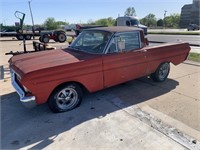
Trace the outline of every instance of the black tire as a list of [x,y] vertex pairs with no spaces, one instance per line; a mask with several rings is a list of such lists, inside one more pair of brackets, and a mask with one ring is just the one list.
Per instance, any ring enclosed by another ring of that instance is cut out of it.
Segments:
[[61,32],[57,34],[56,40],[61,43],[65,42],[67,38],[64,32]]
[[41,42],[43,42],[42,39],[41,35],[39,38],[40,43]]
[[30,35],[25,35],[25,39],[27,40],[31,40],[32,36]]
[[23,40],[24,38],[25,37],[21,34],[17,34],[19,35],[16,35],[16,38],[19,40]]
[[82,90],[78,84],[74,83],[69,83],[71,84],[64,85],[57,88],[51,95],[48,101],[48,105],[51,110],[55,113],[65,112],[73,109],[79,106],[82,100]]
[[41,37],[41,41],[44,43],[49,43],[49,36],[48,35],[44,35]]
[[160,64],[156,71],[149,76],[155,81],[158,82],[164,82],[167,78],[169,74],[170,70],[170,64],[167,62],[163,62],[165,63]]

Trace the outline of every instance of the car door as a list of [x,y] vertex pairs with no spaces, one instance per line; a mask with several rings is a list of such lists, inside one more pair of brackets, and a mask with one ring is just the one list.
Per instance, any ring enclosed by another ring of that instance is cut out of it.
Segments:
[[[142,48],[142,46],[140,38],[140,32],[138,31],[133,31],[131,32],[127,32],[119,33],[115,34],[109,45],[107,49],[107,53],[103,58],[103,67],[104,83],[104,87],[108,87],[134,79],[144,76],[146,72],[147,66],[146,54],[146,50]],[[121,40],[124,45],[122,51],[118,46],[117,41],[118,41]]]

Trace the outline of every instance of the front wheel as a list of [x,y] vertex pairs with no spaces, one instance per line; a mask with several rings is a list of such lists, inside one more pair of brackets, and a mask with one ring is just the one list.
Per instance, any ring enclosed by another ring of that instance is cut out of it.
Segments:
[[71,83],[60,87],[55,90],[50,97],[48,103],[50,109],[55,113],[63,112],[71,110],[80,105],[82,98],[82,91],[79,85],[75,83]]
[[151,77],[154,81],[159,82],[164,82],[167,78],[169,74],[170,70],[170,64],[167,62],[160,64],[156,71],[155,72],[151,74]]
[[45,35],[40,36],[39,41],[44,43],[48,43],[49,41],[49,36],[47,34],[43,34]]

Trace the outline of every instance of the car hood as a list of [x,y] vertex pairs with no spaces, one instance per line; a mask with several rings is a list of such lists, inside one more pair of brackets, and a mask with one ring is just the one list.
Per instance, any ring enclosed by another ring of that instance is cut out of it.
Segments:
[[53,67],[65,65],[74,63],[78,62],[83,61],[90,58],[96,57],[98,57],[92,54],[85,53],[71,49],[65,49],[63,50],[53,50],[38,52],[31,53],[18,55],[14,56],[9,60],[10,66],[10,68],[16,72],[21,76],[22,76],[25,74],[38,70],[40,70],[48,68],[53,68]]

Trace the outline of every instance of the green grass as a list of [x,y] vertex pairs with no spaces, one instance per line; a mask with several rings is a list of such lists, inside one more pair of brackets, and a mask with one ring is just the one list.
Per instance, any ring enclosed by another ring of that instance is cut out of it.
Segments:
[[198,53],[189,53],[189,55],[187,59],[192,61],[199,62],[200,62],[200,54]]
[[200,32],[194,32],[190,31],[184,32],[159,32],[153,31],[149,31],[148,34],[164,34],[177,35],[200,35]]

